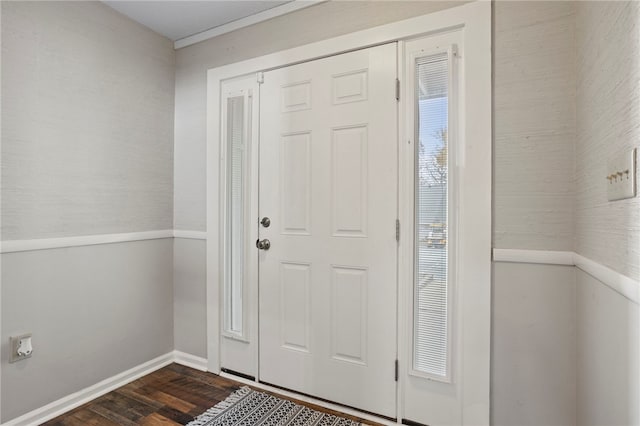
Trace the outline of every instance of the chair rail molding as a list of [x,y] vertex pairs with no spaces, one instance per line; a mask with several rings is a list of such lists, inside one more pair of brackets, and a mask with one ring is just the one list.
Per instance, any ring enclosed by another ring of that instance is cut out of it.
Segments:
[[176,238],[186,239],[207,240],[207,231],[179,230],[173,230],[173,237]]
[[6,240],[0,242],[0,253],[9,253],[29,251],[97,245],[161,239],[175,238],[205,240],[207,239],[207,233],[203,231],[177,230],[167,229],[165,230],[158,230],[124,233],[87,235],[52,238],[17,240]]
[[640,282],[595,261],[587,258],[575,252],[567,251],[528,250],[518,249],[503,249],[493,248],[493,261],[503,263],[520,263],[573,266],[590,275],[623,296],[636,304],[640,304]]

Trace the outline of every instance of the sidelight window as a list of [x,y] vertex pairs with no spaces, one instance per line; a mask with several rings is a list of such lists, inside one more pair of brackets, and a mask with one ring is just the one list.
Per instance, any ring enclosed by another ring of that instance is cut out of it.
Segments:
[[245,96],[235,96],[226,98],[225,130],[226,154],[226,204],[227,210],[225,216],[225,240],[226,246],[224,296],[224,328],[226,333],[240,337],[244,337],[244,316],[243,309],[244,303],[245,239],[245,216],[246,184],[247,142],[246,107]]
[[413,357],[413,370],[447,382],[450,377],[450,295],[449,257],[451,250],[449,211],[450,188],[449,181],[449,134],[450,64],[449,51],[417,58],[415,64],[415,148],[415,243]]

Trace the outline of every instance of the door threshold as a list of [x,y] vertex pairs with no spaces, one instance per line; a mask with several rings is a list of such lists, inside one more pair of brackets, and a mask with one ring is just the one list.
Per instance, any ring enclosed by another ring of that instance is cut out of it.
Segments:
[[249,381],[254,382],[256,381],[255,377],[251,375],[242,373],[237,371],[225,368],[221,368],[221,372],[241,378]]
[[404,417],[401,422],[403,425],[410,426],[428,426],[428,425],[414,421],[408,419],[404,419]]
[[226,371],[221,371],[220,376],[259,389],[307,403],[313,404],[323,408],[343,413],[347,415],[356,417],[376,423],[388,426],[396,426],[402,424],[395,419],[383,416],[340,404],[293,391],[273,385],[255,380],[250,380],[242,376],[231,373]]

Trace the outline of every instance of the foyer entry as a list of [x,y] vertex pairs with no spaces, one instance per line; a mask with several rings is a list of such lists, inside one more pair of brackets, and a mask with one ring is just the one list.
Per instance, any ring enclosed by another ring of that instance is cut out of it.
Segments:
[[343,405],[405,421],[436,425],[487,424],[489,420],[491,229],[491,7],[485,2],[474,2],[444,11],[262,56],[209,70],[207,111],[208,169],[207,302],[208,370],[245,378],[255,386],[283,389]]

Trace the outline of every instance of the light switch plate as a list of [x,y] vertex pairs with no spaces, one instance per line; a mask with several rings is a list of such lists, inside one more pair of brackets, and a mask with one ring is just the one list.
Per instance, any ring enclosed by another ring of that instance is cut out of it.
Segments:
[[637,189],[636,176],[636,153],[637,149],[633,149],[620,155],[611,158],[608,162],[606,181],[607,189],[607,197],[609,201],[621,200],[635,197]]

